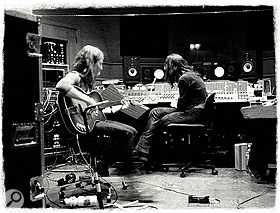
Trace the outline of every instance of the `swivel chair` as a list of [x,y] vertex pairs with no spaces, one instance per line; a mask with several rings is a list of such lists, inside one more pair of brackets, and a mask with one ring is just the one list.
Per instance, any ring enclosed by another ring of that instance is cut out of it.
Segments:
[[[166,132],[175,145],[176,147],[176,138],[181,140],[184,144],[187,140],[187,144],[188,153],[183,154],[189,155],[194,151],[190,149],[194,147],[195,151],[197,151],[197,146],[192,139],[194,135],[199,136],[211,133],[213,123],[215,107],[214,103],[215,101],[215,92],[206,99],[203,117],[203,121],[201,123],[191,124],[177,124],[173,123],[168,125]],[[201,168],[207,168],[212,169],[212,174],[217,176],[218,172],[214,165],[194,162],[192,159],[188,159],[188,163],[184,164],[182,168],[181,167],[181,172],[180,177],[186,177],[184,170],[192,167]],[[167,169],[170,167],[178,167],[182,166],[182,163],[162,163],[160,167]],[[167,140],[167,145],[171,141]]]

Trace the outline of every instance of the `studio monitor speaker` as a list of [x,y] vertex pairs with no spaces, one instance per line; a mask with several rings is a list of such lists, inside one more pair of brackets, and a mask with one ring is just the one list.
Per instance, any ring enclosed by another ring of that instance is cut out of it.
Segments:
[[[163,64],[158,65],[156,64],[149,64],[145,65],[141,65],[142,82],[143,84],[152,83],[155,77],[154,76],[154,72],[158,69],[162,70],[163,72]],[[159,81],[161,80],[156,80]]]
[[141,80],[141,73],[140,69],[141,65],[141,61],[140,57],[136,56],[124,56],[123,59],[123,79],[125,84],[136,84],[140,82]]
[[242,79],[258,79],[256,78],[262,75],[262,74],[259,66],[258,66],[261,61],[261,60],[258,59],[257,55],[257,51],[252,51],[252,50],[250,51],[240,51],[239,54],[239,62],[241,69],[240,74]]
[[228,62],[230,63],[217,64],[213,65],[212,76],[211,74],[211,79],[218,80],[238,80],[240,77],[240,66],[238,62]]
[[240,66],[238,62],[232,62],[230,63],[226,63],[225,65],[227,78],[230,80],[238,80],[240,77]]
[[211,79],[214,80],[223,80],[227,79],[226,70],[226,66],[223,64],[220,63],[216,63],[212,65],[211,75]]

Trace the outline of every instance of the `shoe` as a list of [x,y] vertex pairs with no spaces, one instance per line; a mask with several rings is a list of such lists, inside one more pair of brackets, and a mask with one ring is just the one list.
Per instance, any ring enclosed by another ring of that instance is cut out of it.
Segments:
[[143,162],[147,162],[148,160],[148,154],[141,152],[137,150],[134,150],[132,153],[132,157],[134,160],[138,160]]

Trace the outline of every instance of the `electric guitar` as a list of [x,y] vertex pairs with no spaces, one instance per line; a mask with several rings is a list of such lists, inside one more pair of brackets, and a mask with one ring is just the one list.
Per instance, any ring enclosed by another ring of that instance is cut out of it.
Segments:
[[127,100],[112,101],[114,102],[107,101],[103,101],[101,95],[96,91],[92,91],[88,93],[84,92],[81,88],[75,87],[76,89],[94,99],[96,103],[93,107],[93,105],[89,106],[83,101],[68,97],[59,93],[57,101],[58,101],[58,108],[63,122],[68,131],[74,135],[78,133],[85,134],[87,133],[85,122],[87,123],[88,129],[90,133],[92,131],[97,121],[102,121],[106,120],[106,117],[102,111],[104,108],[116,105],[123,105],[123,101]]

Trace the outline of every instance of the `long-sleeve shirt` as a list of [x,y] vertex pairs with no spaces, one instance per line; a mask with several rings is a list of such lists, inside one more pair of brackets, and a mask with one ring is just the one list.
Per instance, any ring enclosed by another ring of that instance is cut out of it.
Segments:
[[198,76],[197,76],[195,72],[185,72],[179,79],[178,84],[179,92],[179,96],[177,105],[177,109],[180,111],[184,111],[188,109],[192,108],[204,103],[207,97],[207,94],[205,84],[202,79]]

